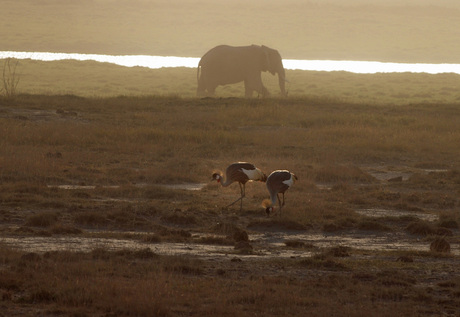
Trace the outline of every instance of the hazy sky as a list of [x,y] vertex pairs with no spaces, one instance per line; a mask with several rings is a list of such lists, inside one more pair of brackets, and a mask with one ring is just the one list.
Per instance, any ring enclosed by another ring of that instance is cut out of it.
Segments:
[[278,49],[284,58],[370,60],[408,62],[460,63],[460,30],[458,22],[460,15],[460,0],[332,0],[316,1],[294,0],[225,0],[84,0],[74,1],[52,0],[3,0],[0,12],[0,50],[65,52],[73,53],[174,55],[200,57],[210,48],[220,44],[240,45],[263,44]]

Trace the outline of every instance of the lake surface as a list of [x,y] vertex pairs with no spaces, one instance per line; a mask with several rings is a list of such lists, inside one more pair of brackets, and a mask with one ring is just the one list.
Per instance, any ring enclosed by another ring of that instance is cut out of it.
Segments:
[[[344,71],[356,73],[370,74],[375,73],[407,72],[436,74],[443,73],[453,73],[460,74],[460,64],[440,64],[418,63],[393,63],[373,61],[351,61],[329,60],[305,60],[283,59],[283,64],[286,69],[293,69],[315,71]],[[197,67],[200,57],[194,57],[157,56],[141,55],[113,55],[91,54],[63,53],[39,52],[26,52],[0,51],[0,59],[10,58],[39,60],[44,61],[71,60],[105,62],[128,67],[133,67],[137,66],[155,69],[165,67],[188,67],[193,68]]]

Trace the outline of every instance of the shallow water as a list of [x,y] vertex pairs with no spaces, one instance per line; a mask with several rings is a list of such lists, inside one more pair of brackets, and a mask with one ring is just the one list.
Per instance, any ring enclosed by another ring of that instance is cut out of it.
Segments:
[[181,184],[159,184],[156,186],[164,187],[164,188],[181,190],[198,191],[204,188],[207,184],[205,183],[185,183]]
[[[284,68],[289,69],[293,69],[315,71],[344,71],[356,73],[378,73],[401,72],[426,73],[434,74],[443,73],[453,73],[460,74],[460,64],[395,63],[372,61],[352,61],[330,60],[305,60],[283,59]],[[69,60],[78,60],[82,61],[89,60],[100,62],[106,62],[129,67],[139,66],[151,68],[174,67],[188,67],[195,68],[199,64],[200,57],[192,57],[161,56],[139,55],[112,55],[90,54],[64,53],[42,52],[28,52],[0,51],[0,59],[10,58],[23,59],[29,59],[45,61]]]
[[439,215],[422,212],[413,212],[409,211],[395,210],[379,208],[370,208],[366,209],[361,209],[355,210],[357,213],[368,217],[380,218],[381,217],[391,217],[412,216],[422,220],[429,221],[436,221],[439,219]]
[[[340,234],[326,234],[303,232],[296,233],[270,232],[271,233],[249,234],[249,240],[254,249],[251,255],[242,255],[235,251],[233,246],[212,245],[193,243],[151,243],[135,240],[107,238],[94,238],[74,236],[28,237],[0,237],[0,243],[27,252],[36,252],[41,253],[49,251],[74,251],[89,252],[98,248],[102,248],[115,251],[124,249],[135,250],[147,248],[160,255],[180,255],[195,256],[203,258],[217,258],[228,257],[237,255],[241,257],[254,258],[260,258],[275,257],[279,258],[300,257],[308,257],[314,254],[310,250],[286,248],[285,240],[294,240],[303,242],[317,248],[323,248],[343,246],[364,250],[399,251],[429,251],[430,242],[415,238],[411,238],[404,234],[391,232],[387,233],[367,233],[359,232]],[[451,244],[451,254],[460,255],[460,248],[458,244]]]
[[[204,183],[183,183],[179,184],[137,184],[136,187],[143,187],[151,185],[165,188],[169,189],[182,190],[197,191],[202,189],[208,184]],[[55,188],[67,190],[88,189],[96,189],[97,186],[93,185],[82,185],[64,184],[59,185],[46,185],[50,188]],[[113,186],[101,186],[101,188],[107,188],[116,189],[120,187],[115,185]]]

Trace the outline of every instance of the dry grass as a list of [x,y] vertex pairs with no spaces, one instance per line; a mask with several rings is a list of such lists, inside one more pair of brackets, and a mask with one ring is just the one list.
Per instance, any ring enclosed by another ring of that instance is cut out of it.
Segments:
[[[46,62],[22,60],[17,65],[22,77],[17,89],[17,93],[73,95],[89,97],[139,96],[152,95],[188,98],[196,96],[196,68],[173,68],[151,69],[138,67],[132,68],[88,61],[64,61]],[[371,105],[395,105],[454,103],[458,103],[460,96],[457,88],[460,83],[460,76],[455,74],[441,74],[437,75],[409,73],[365,74],[355,74],[344,72],[326,72],[287,70],[286,75],[289,81],[287,89],[291,98],[307,98],[321,102],[333,100],[348,103],[367,103]],[[217,88],[218,97],[244,97],[244,84],[240,83]],[[279,96],[278,77],[263,73],[263,82],[274,97]],[[364,113],[360,120],[365,120],[370,125],[381,125],[387,123]],[[65,109],[56,104],[56,110],[69,117],[76,113],[71,110],[63,113]],[[301,124],[306,128],[315,123],[311,119],[306,118]],[[402,120],[410,121],[415,119],[410,116]],[[361,132],[366,133],[365,129]]]
[[[407,315],[425,314],[428,309],[433,313],[454,312],[458,297],[460,284],[457,278],[432,287],[430,291],[419,286],[420,281],[405,272],[386,270],[375,272],[364,270],[339,276],[338,272],[350,270],[349,257],[353,251],[338,247],[327,250],[308,260],[260,263],[262,271],[248,277],[240,267],[245,263],[232,262],[212,264],[201,261],[171,257],[159,256],[147,249],[136,251],[125,250],[114,252],[98,249],[89,253],[49,252],[42,255],[31,253],[22,254],[2,247],[0,251],[0,259],[4,267],[0,280],[3,302],[6,307],[4,312],[10,312],[11,303],[19,306],[24,316],[31,315],[33,311],[48,314],[58,311],[66,315],[110,314],[121,315],[176,316],[180,315],[221,316],[245,316],[262,313],[267,316],[298,315],[307,312],[313,315],[334,314],[344,316],[360,316],[364,313],[376,316],[386,316],[394,310]],[[287,279],[283,276],[264,277],[263,270],[280,265],[299,270],[298,274]],[[440,306],[436,304],[437,291],[451,294],[451,301]],[[316,276],[301,272],[318,268],[329,273]],[[419,269],[425,268],[423,264],[417,264]]]
[[[0,213],[2,237],[93,239],[123,239],[147,245],[140,249],[112,251],[102,248],[85,252],[62,252],[28,253],[0,247],[0,293],[5,314],[19,311],[25,316],[35,313],[73,315],[131,315],[190,316],[301,315],[308,311],[311,315],[386,316],[395,312],[405,315],[424,315],[453,312],[459,303],[459,281],[437,273],[441,262],[446,271],[457,272],[457,256],[450,253],[429,252],[429,243],[442,236],[454,249],[458,242],[459,207],[458,193],[459,148],[451,145],[460,143],[457,104],[396,106],[357,104],[310,98],[269,99],[196,99],[150,96],[140,97],[86,98],[71,96],[20,95],[13,101],[0,100]],[[286,232],[335,235],[361,231],[363,235],[410,234],[427,242],[427,251],[397,254],[378,251],[365,251],[339,246],[325,249],[299,239],[286,239],[284,244],[292,252],[312,252],[313,256],[282,258],[260,256],[260,246],[247,235]],[[210,181],[212,170],[225,168],[231,161],[252,161],[267,173],[275,169],[288,169],[299,175],[299,180],[286,194],[286,204],[282,214],[267,218],[260,204],[269,195],[263,183],[247,183],[243,212],[221,209],[240,194],[237,184],[224,188]],[[152,248],[167,243],[201,244],[231,248],[226,257],[207,261],[186,256],[170,257],[156,254]],[[355,209],[384,208],[403,212],[438,213],[441,219],[426,225],[414,216],[372,218],[358,214]],[[379,181],[367,171],[383,164],[419,170],[406,180],[392,183]],[[167,188],[165,184],[189,182],[208,184],[197,192]],[[434,272],[437,285],[427,286],[425,272]],[[439,167],[446,170],[433,173],[421,171]],[[68,190],[58,185],[73,185]]]

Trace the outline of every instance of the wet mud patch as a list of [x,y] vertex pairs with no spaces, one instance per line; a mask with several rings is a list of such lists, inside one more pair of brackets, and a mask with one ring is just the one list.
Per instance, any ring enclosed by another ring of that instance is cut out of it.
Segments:
[[447,173],[449,170],[445,168],[440,168],[428,166],[419,166],[413,167],[401,165],[399,166],[393,166],[378,165],[374,166],[366,166],[361,168],[378,180],[382,182],[397,182],[408,181],[413,175],[418,174],[425,175],[432,174]]
[[[430,251],[431,239],[424,239],[402,232],[368,232],[357,230],[349,232],[343,232],[339,234],[326,234],[321,232],[295,231],[286,232],[276,231],[248,234],[248,243],[251,247],[251,252],[240,254],[233,245],[201,243],[195,243],[199,241],[207,241],[203,235],[196,235],[188,242],[150,242],[137,239],[107,238],[76,236],[61,236],[41,237],[19,236],[1,237],[0,242],[4,245],[27,252],[39,252],[60,251],[87,252],[101,248],[113,251],[125,249],[134,250],[149,248],[154,252],[160,255],[183,255],[208,258],[220,258],[236,254],[247,257],[256,258],[273,258],[310,257],[316,250],[341,246],[360,250],[379,251]],[[450,253],[454,255],[460,255],[460,247],[458,242],[452,242],[450,246]],[[296,241],[298,245],[308,247],[293,248],[288,241]],[[149,234],[136,232],[136,235]],[[221,237],[225,240],[226,236]]]
[[435,221],[439,220],[439,216],[434,214],[422,212],[403,211],[399,210],[395,210],[379,208],[369,208],[365,209],[358,209],[354,211],[359,214],[368,217],[374,218],[395,217],[411,217],[427,221]]
[[207,184],[208,183],[184,183],[180,184],[158,184],[157,186],[163,187],[169,189],[179,190],[198,191],[203,189]]
[[[133,186],[142,188],[150,186],[156,186],[161,187],[167,189],[180,190],[197,191],[202,189],[208,184],[204,183],[181,183],[179,184],[136,184]],[[89,185],[67,184],[61,184],[59,185],[46,185],[50,188],[54,188],[68,190],[76,190],[80,189],[87,190],[95,189],[99,187],[109,189],[117,189],[121,187],[116,185],[110,186],[111,185],[103,186]]]
[[27,109],[4,107],[0,106],[0,118],[5,118],[17,120],[30,121],[38,122],[39,121],[66,121],[70,120],[75,121],[88,122],[84,119],[75,111],[64,110],[60,108],[53,110],[43,110]]

